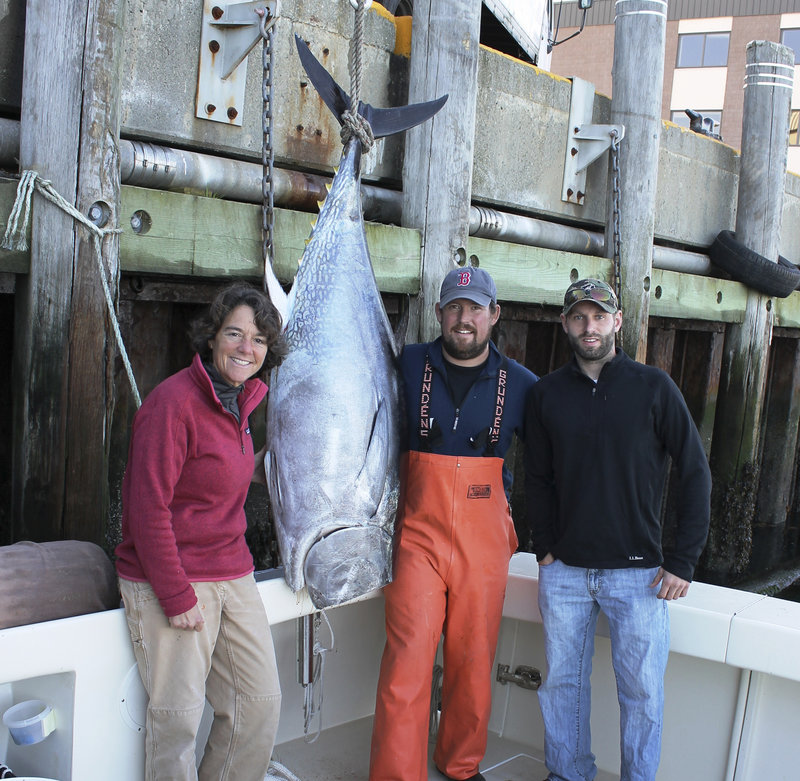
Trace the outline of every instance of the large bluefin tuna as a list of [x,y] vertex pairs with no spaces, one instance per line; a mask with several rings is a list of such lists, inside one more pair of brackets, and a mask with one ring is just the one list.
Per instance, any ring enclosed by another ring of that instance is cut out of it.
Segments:
[[[391,577],[391,544],[399,489],[398,466],[402,420],[395,345],[371,264],[364,230],[360,191],[361,142],[354,136],[345,146],[340,165],[309,240],[287,302],[286,333],[290,352],[271,378],[268,406],[266,471],[276,531],[288,585],[296,591],[306,585],[315,607],[333,606],[385,585]],[[375,138],[404,130],[434,115],[445,99],[397,109],[376,109],[360,103],[358,112],[369,121]],[[301,60],[320,95],[339,120],[350,105],[349,98],[320,65],[300,39],[296,38]]]

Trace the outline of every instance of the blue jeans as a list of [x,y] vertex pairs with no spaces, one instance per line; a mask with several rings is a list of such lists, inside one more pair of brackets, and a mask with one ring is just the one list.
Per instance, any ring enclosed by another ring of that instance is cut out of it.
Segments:
[[539,568],[539,605],[543,620],[548,671],[545,682],[538,692],[545,728],[545,758],[551,781],[591,781],[596,775],[595,757],[591,751],[590,720],[591,697],[590,684],[595,628],[600,609],[607,615],[610,630],[612,660],[616,678],[621,724],[621,781],[654,781],[659,763],[663,712],[663,682],[669,650],[669,625],[666,601],[657,599],[657,589],[649,587],[658,568],[590,569],[569,566],[558,560]]

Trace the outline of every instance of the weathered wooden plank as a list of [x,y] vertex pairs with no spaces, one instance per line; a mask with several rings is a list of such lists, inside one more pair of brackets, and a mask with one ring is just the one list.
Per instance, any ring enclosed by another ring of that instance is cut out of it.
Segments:
[[673,356],[675,340],[675,332],[674,328],[649,328],[648,333],[647,363],[660,368],[668,374],[672,373]]
[[440,333],[433,304],[438,301],[441,281],[457,260],[465,260],[471,196],[481,4],[472,0],[415,0],[412,24],[412,48],[409,81],[409,103],[415,103],[449,95],[447,103],[431,120],[407,131],[403,170],[403,225],[420,229],[426,240],[423,247],[421,293],[412,310],[409,325],[409,339],[427,341]]
[[790,504],[794,479],[798,426],[800,422],[800,345],[796,339],[774,338],[771,347],[767,402],[764,414],[764,431],[760,479],[753,528],[753,547],[749,570],[750,574],[759,574],[775,567],[782,558],[784,529]]
[[[13,461],[11,513],[15,539],[49,540],[61,538],[65,474],[66,376],[69,358],[68,334],[70,320],[75,239],[72,217],[38,196],[32,216],[29,274],[18,276],[15,297],[13,412]],[[74,107],[82,105],[82,64],[88,0],[53,4],[39,0],[28,0],[26,12],[20,134],[20,170],[34,170],[68,202],[75,203],[81,113]]]
[[[123,270],[129,272],[173,274],[202,277],[240,277],[259,278],[263,276],[261,253],[261,211],[259,206],[205,197],[123,186],[121,199],[122,233],[120,251]],[[365,231],[379,288],[385,292],[416,293],[419,288],[420,238],[418,231],[367,222]],[[316,215],[291,210],[275,209],[275,271],[283,283],[293,279]],[[135,214],[148,228],[137,234],[131,229],[130,220]]]
[[[114,405],[113,368],[117,346],[112,330],[97,325],[109,321],[109,312],[102,287],[94,243],[87,230],[79,230],[75,255],[69,338],[68,394],[66,412],[66,468],[63,533],[66,538],[105,543],[109,504],[108,483],[108,462]],[[108,225],[116,225],[119,211],[119,103],[124,6],[114,0],[89,0],[84,51],[81,120],[78,172],[77,209],[87,215],[94,203],[108,210]],[[112,232],[104,241],[106,280],[115,301],[119,274],[118,250],[120,237]]]

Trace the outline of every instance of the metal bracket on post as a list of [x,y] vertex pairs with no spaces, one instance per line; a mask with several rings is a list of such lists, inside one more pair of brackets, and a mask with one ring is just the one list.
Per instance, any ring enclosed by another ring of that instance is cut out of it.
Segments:
[[246,57],[261,38],[262,17],[256,12],[263,8],[265,29],[269,28],[277,19],[279,11],[279,0],[258,0],[246,2],[223,3],[212,0],[204,0],[201,36],[196,107],[196,117],[241,127],[246,77]]
[[561,201],[583,205],[586,192],[586,168],[611,146],[612,131],[616,131],[620,140],[624,135],[624,125],[591,125],[595,92],[592,83],[576,77],[572,77],[572,86],[568,136],[567,140]]

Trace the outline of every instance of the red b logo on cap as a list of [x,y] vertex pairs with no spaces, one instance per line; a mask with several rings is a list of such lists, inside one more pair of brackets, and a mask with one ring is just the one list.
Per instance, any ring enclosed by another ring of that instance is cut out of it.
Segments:
[[469,286],[471,279],[471,273],[468,271],[462,271],[459,275],[459,279],[456,286]]

